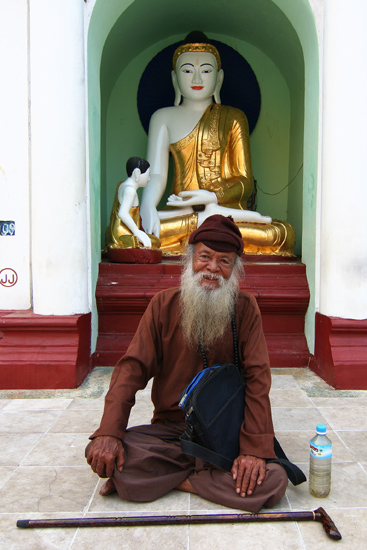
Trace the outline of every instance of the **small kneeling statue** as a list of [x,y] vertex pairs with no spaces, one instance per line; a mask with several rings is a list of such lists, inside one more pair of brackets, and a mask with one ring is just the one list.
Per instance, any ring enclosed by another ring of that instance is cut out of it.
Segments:
[[133,249],[137,248],[158,249],[160,245],[159,239],[153,235],[149,235],[141,229],[139,206],[139,201],[137,191],[138,187],[145,187],[149,180],[150,176],[150,165],[146,160],[139,157],[130,157],[126,164],[127,179],[119,183],[117,187],[112,208],[109,225],[106,231],[104,252],[117,249]]

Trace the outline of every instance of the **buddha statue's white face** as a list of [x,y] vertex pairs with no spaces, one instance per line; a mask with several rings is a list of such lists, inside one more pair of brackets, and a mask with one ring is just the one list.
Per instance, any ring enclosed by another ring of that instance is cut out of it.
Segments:
[[204,100],[212,97],[217,87],[221,85],[223,76],[223,71],[218,71],[216,59],[213,54],[206,52],[187,52],[180,55],[177,61],[175,76],[177,85],[183,97],[192,100]]

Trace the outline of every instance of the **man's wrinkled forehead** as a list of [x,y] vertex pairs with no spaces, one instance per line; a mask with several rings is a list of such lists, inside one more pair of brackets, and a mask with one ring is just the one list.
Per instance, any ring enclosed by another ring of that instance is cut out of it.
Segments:
[[194,245],[194,254],[206,253],[210,256],[216,256],[222,258],[226,258],[235,260],[236,254],[231,250],[220,250],[216,249],[215,243],[206,244],[200,241]]

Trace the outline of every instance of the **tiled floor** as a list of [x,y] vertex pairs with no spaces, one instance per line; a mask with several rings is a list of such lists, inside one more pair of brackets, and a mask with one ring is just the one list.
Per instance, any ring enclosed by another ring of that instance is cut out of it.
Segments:
[[[307,369],[274,369],[271,395],[275,431],[288,456],[308,473],[308,444],[317,423],[326,423],[333,446],[332,492],[326,500],[310,497],[306,483],[296,488],[289,484],[286,496],[276,507],[277,511],[313,510],[323,505],[344,537],[338,542],[329,539],[318,522],[297,522],[116,528],[86,528],[20,529],[16,527],[17,519],[37,518],[175,514],[231,512],[198,497],[174,491],[158,501],[148,504],[137,504],[121,501],[115,494],[104,498],[97,494],[102,481],[91,471],[84,458],[84,449],[89,435],[98,426],[103,408],[104,396],[112,369],[94,369],[82,386],[76,390],[38,391],[0,391],[0,549],[13,550],[82,550],[86,549],[153,550],[223,550],[230,546],[231,550],[281,550],[320,550],[337,547],[353,550],[367,548],[367,391],[334,391]],[[149,389],[140,392],[131,417],[131,424],[149,422],[151,411]]]

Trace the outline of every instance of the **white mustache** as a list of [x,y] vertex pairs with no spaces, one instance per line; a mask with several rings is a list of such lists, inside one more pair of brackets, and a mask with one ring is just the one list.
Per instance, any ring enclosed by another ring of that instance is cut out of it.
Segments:
[[200,279],[204,279],[214,281],[219,281],[221,286],[225,280],[221,275],[207,274],[203,273],[199,273],[196,275],[198,275]]

